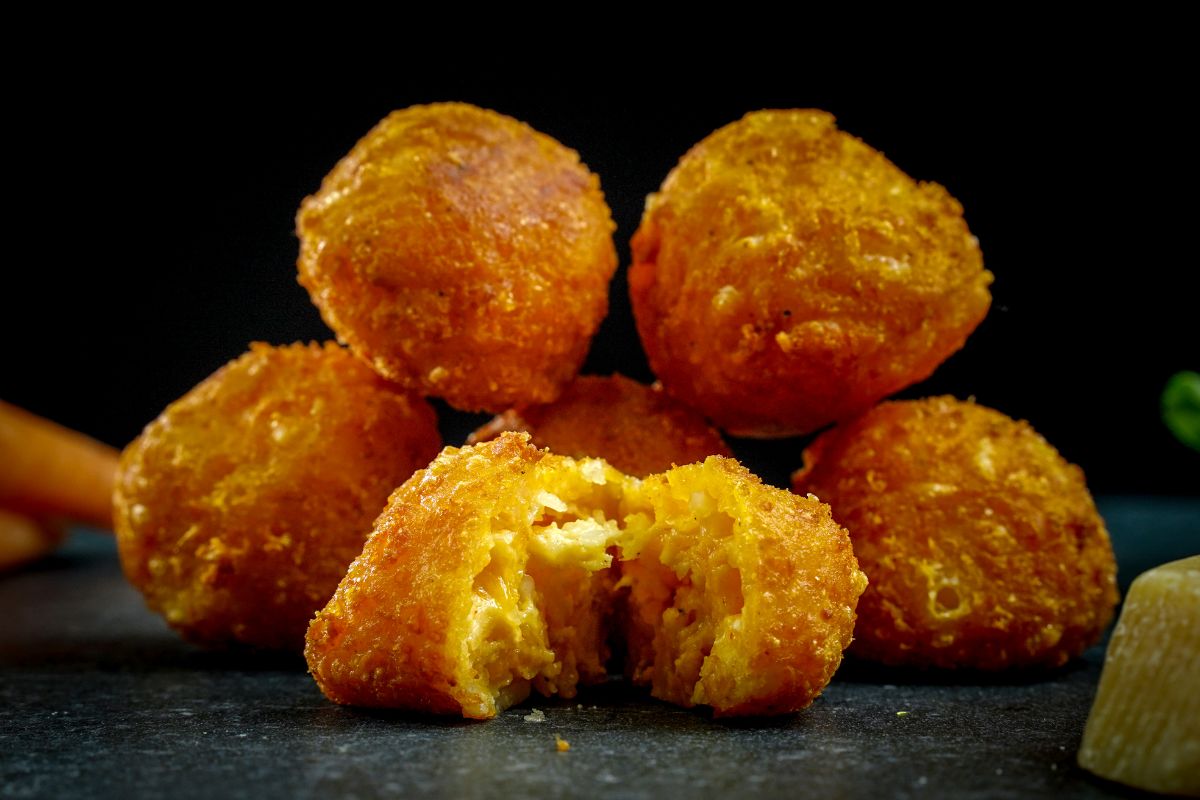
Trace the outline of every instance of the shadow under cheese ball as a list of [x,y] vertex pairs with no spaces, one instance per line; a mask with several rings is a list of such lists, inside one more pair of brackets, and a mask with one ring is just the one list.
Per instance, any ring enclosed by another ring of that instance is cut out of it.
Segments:
[[437,454],[440,443],[435,414],[427,402],[383,380],[346,350],[331,343],[275,347],[256,342],[247,353],[222,368],[171,405],[122,453],[114,498],[114,523],[123,570],[151,606],[188,639],[210,645],[241,643],[264,648],[300,650],[310,617],[326,603],[362,545],[391,491]]
[[475,431],[468,439],[469,444],[490,440],[504,431],[525,431],[531,434],[533,444],[561,455],[602,458],[622,472],[638,477],[664,471],[672,467],[704,460],[709,455],[733,456],[719,434],[701,416],[664,393],[659,386],[647,386],[615,373],[610,377],[578,376],[555,402],[505,412]]
[[642,222],[632,241],[633,261],[628,282],[638,329],[652,368],[666,389],[734,436],[777,437],[807,432],[864,411],[884,397],[924,378],[961,345],[987,313],[991,278],[957,201],[939,184],[916,182],[864,142],[837,129],[832,115],[816,110],[758,111],[720,129],[692,147],[648,201]]
[[870,582],[859,604],[852,654],[893,665],[991,670],[1013,667],[1057,667],[1096,642],[1112,617],[1117,598],[1115,561],[1107,532],[1086,487],[1082,470],[1064,460],[1030,425],[974,403],[939,397],[915,401],[889,402],[820,436],[804,454],[805,467],[793,476],[794,491],[813,494],[831,505],[835,518],[850,531],[855,553]]
[[763,484],[735,461],[716,456],[642,480],[627,477],[599,459],[574,459],[533,448],[526,433],[505,432],[493,440],[469,447],[448,449],[395,492],[367,544],[308,631],[306,653],[311,672],[326,696],[339,703],[489,718],[536,690],[545,695],[575,696],[577,686],[605,680],[609,629],[628,631],[633,681],[651,686],[654,696],[686,706],[709,704],[717,715],[780,714],[807,707],[827,684],[851,638],[855,605],[865,583],[844,530],[832,520],[827,506]]
[[319,191],[304,201],[296,219],[300,242],[299,279],[336,335],[384,376],[463,410],[499,412],[513,406],[553,400],[578,371],[596,329],[607,311],[608,285],[616,266],[612,219],[597,180],[574,151],[510,117],[462,103],[407,107],[388,116],[364,137],[324,180]]

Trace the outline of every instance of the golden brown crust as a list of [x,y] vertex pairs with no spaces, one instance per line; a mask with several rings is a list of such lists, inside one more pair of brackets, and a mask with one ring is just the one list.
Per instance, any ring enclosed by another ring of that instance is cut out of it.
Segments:
[[324,693],[337,703],[487,717],[487,698],[473,696],[457,685],[466,655],[463,648],[446,639],[469,616],[473,581],[489,560],[491,521],[499,512],[502,501],[524,485],[526,472],[544,456],[517,436],[507,436],[473,449],[446,448],[427,468],[416,473],[393,494],[359,557],[353,562],[329,604],[311,621],[305,651],[311,672]]
[[887,403],[819,437],[805,453],[805,467],[792,478],[795,491],[812,493],[830,503],[838,520],[849,529],[858,558],[871,582],[859,605],[854,654],[889,664],[987,669],[1061,665],[1095,642],[1110,621],[1116,601],[1115,563],[1108,536],[1078,467],[1067,463],[1028,423],[1015,421],[992,409],[946,397]]
[[309,619],[331,596],[346,567],[356,555],[389,493],[436,453],[440,443],[434,414],[428,403],[386,382],[345,350],[331,343],[279,347],[257,344],[167,408],[122,454],[114,499],[116,535],[124,571],[152,607],[188,638],[208,645],[237,642],[267,648],[299,649]]
[[631,509],[643,506],[654,521],[647,547],[633,561],[622,561],[623,583],[630,586],[629,671],[636,683],[650,683],[654,696],[684,705],[709,704],[717,716],[764,715],[792,712],[807,707],[828,684],[853,636],[856,603],[866,584],[845,530],[832,518],[828,505],[767,486],[733,459],[714,457],[649,478],[626,498]]
[[[568,483],[602,492],[605,480],[626,480],[601,462],[593,462],[592,481],[580,477],[587,470],[575,461],[532,448],[526,434],[509,433],[475,447],[448,448],[395,492],[358,559],[354,561],[332,599],[310,624],[305,652],[311,671],[325,695],[339,703],[488,718],[535,686],[543,692],[573,696],[576,684],[603,680],[611,577],[607,564],[562,563],[561,558],[537,559],[535,537],[546,533],[554,515],[543,503],[573,505],[576,499],[560,488]],[[596,545],[596,555],[604,560],[605,543]]]
[[473,443],[493,438],[503,431],[527,431],[535,445],[569,457],[601,457],[620,471],[639,477],[702,460],[710,455],[732,455],[718,433],[695,412],[666,395],[658,385],[647,386],[617,374],[608,377],[580,376],[552,403],[506,411],[473,433],[467,442]]
[[666,389],[735,435],[772,437],[810,431],[865,410],[883,397],[925,377],[962,344],[988,311],[990,274],[984,270],[978,244],[964,222],[960,205],[940,185],[914,182],[876,150],[835,128],[833,116],[817,110],[758,111],[713,133],[689,151],[650,200],[634,241],[629,284],[638,329],[652,367]]
[[764,485],[733,460],[716,457],[638,482],[595,460],[577,461],[533,448],[526,433],[508,433],[473,447],[449,448],[395,493],[364,549],[309,630],[306,657],[320,688],[335,702],[489,718],[532,686],[545,694],[573,695],[576,685],[605,679],[604,636],[617,588],[608,553],[618,555],[635,681],[651,684],[655,695],[683,705],[708,704],[720,715],[784,713],[806,707],[828,682],[852,636],[855,603],[865,584],[846,535],[820,503]]
[[392,113],[363,138],[326,178],[318,192],[304,201],[296,221],[300,241],[299,276],[331,329],[383,375],[425,394],[442,397],[459,409],[498,411],[514,405],[552,400],[577,372],[591,338],[607,310],[607,286],[616,266],[612,219],[596,178],[580,161],[577,153],[512,118],[458,102],[413,107]]

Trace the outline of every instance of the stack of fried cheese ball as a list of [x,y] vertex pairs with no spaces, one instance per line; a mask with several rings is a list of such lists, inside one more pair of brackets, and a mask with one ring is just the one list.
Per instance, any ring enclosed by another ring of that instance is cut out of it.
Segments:
[[[806,707],[826,686],[846,651],[890,664],[988,669],[1061,664],[1098,638],[1115,604],[1112,549],[1079,473],[1023,423],[949,399],[873,405],[928,375],[964,342],[988,311],[990,278],[956,201],[939,185],[918,183],[819,111],[756,111],[692,147],[651,198],[633,242],[630,291],[638,332],[660,384],[576,374],[606,309],[616,260],[612,220],[598,183],[575,152],[516,120],[462,103],[444,103],[395,111],[364,137],[304,202],[297,217],[300,280],[342,345],[255,346],[167,409],[125,452],[115,495],[115,524],[125,573],[172,625],[197,643],[297,649],[301,642],[316,682],[334,702],[488,718],[534,691],[566,697],[607,677],[612,645],[625,654],[625,674],[663,700],[729,715],[786,713]],[[734,436],[781,437],[839,424],[815,441],[791,492],[769,487],[735,461],[711,422]],[[498,413],[460,448],[441,446],[428,395],[459,409]]]
[[420,395],[437,395],[462,408],[502,410],[515,403],[553,400],[573,378],[607,306],[607,286],[616,265],[611,216],[595,178],[573,151],[516,120],[466,104],[418,106],[394,113],[372,130],[330,174],[317,194],[305,200],[297,219],[300,281],[348,350],[334,345],[282,348],[258,345],[173,404],[128,447],[121,462],[114,500],[114,525],[125,571],[153,608],[190,639],[210,645],[235,644],[298,650],[308,621],[328,600],[392,490],[436,455],[441,443],[433,410]]

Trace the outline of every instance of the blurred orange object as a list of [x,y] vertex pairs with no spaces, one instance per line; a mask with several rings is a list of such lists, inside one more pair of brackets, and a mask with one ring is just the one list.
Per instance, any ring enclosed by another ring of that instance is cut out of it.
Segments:
[[63,531],[61,527],[47,522],[0,510],[0,572],[34,560],[54,550],[63,539]]
[[0,508],[35,517],[65,517],[108,529],[111,525],[111,500],[118,458],[117,451],[82,434],[68,429],[9,404],[0,401]]

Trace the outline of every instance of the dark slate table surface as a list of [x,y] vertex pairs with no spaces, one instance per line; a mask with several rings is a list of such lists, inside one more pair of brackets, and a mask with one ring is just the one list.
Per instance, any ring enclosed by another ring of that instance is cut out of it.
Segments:
[[[1095,779],[1075,766],[1075,755],[1104,655],[1098,646],[1064,670],[1049,675],[994,677],[909,674],[847,662],[812,708],[785,719],[728,723],[656,702],[616,679],[569,702],[535,698],[489,722],[445,721],[337,707],[323,698],[298,659],[204,652],[180,641],[123,580],[110,536],[81,531],[55,556],[0,580],[0,797],[372,797],[376,796],[725,797],[740,795],[835,797],[1130,797],[1139,793]],[[1149,566],[1200,551],[1200,499],[1102,498],[1121,569],[1122,586]],[[556,752],[556,735],[570,741],[569,753]],[[525,720],[536,708],[545,714],[542,722]]]

